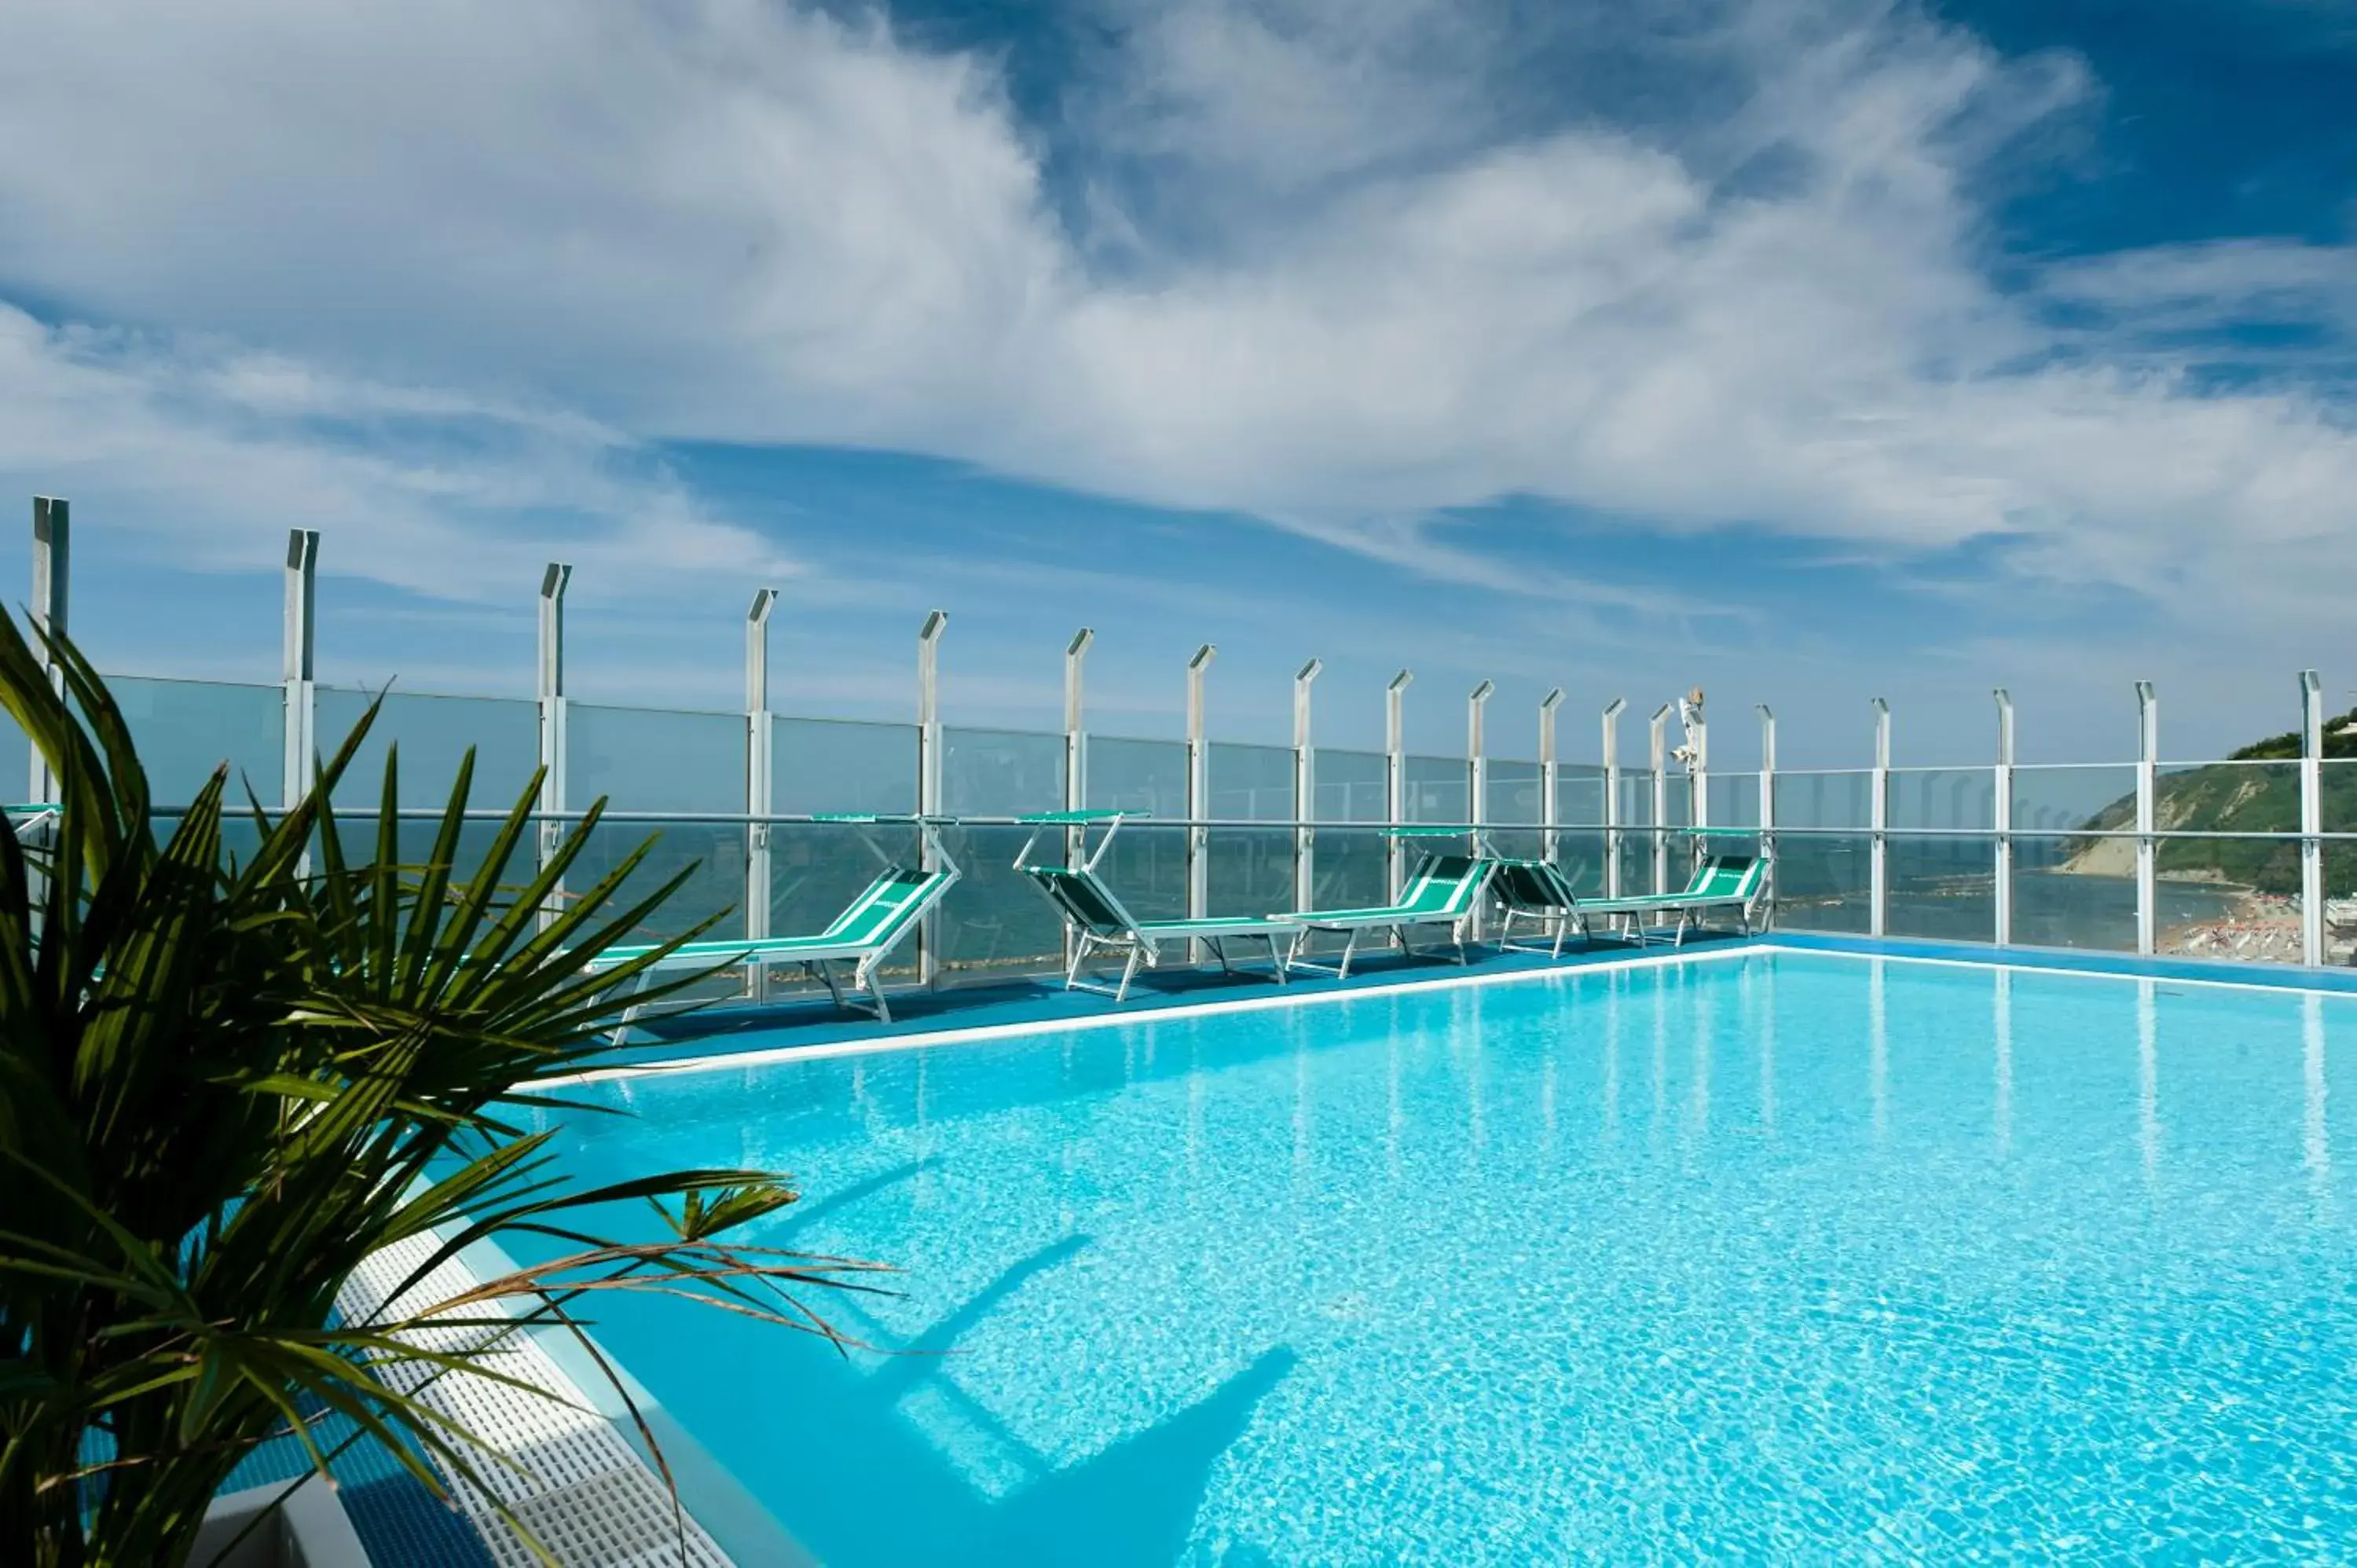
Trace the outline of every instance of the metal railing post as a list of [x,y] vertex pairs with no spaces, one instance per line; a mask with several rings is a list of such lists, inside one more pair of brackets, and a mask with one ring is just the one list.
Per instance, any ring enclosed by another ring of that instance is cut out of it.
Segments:
[[[765,819],[773,810],[773,721],[769,694],[769,622],[778,596],[774,589],[763,587],[755,592],[746,618],[744,687],[747,721],[746,801],[748,817],[743,909],[747,940],[759,940],[771,935],[772,876],[771,826]],[[768,965],[758,961],[749,965],[748,988],[754,1001],[766,1001],[770,993]]]
[[1995,836],[1995,920],[1994,941],[2001,947],[2013,942],[2014,843],[2013,820],[2015,751],[2015,714],[2008,692],[1999,687],[1993,693],[1998,711],[1996,759],[1994,767],[1992,826]]
[[1294,813],[1296,820],[1294,908],[1306,910],[1316,908],[1315,850],[1315,760],[1312,735],[1312,686],[1322,669],[1322,660],[1312,657],[1297,672],[1294,684]]
[[[1209,813],[1208,746],[1206,729],[1206,677],[1217,653],[1214,644],[1202,644],[1187,664],[1186,766],[1186,843],[1187,917],[1192,920],[1208,918],[1208,830],[1200,824]],[[1207,953],[1200,940],[1189,940],[1190,961],[1201,962]]]
[[288,810],[296,805],[314,784],[316,757],[315,644],[316,575],[319,535],[316,531],[289,530],[285,567],[283,633],[284,733],[281,806]]
[[1764,863],[1762,907],[1765,911],[1763,924],[1771,925],[1774,919],[1777,874],[1775,845],[1776,720],[1770,707],[1761,703],[1756,707],[1761,717],[1761,755],[1758,808],[1760,853]]
[[[1406,759],[1404,720],[1404,693],[1414,678],[1411,670],[1401,669],[1386,688],[1386,824],[1393,829],[1406,825],[1407,803]],[[1405,884],[1405,862],[1404,843],[1395,837],[1385,840],[1386,898],[1395,900],[1400,895]]]
[[2324,713],[2319,675],[2310,669],[2299,674],[2302,748],[2299,767],[2302,963],[2312,967],[2325,961],[2325,870],[2322,842],[2321,764],[2324,749]]
[[1538,758],[1540,799],[1541,857],[1552,865],[1556,860],[1559,844],[1559,805],[1557,796],[1558,757],[1557,710],[1566,694],[1559,687],[1550,691],[1539,704],[1538,738]]
[[[566,809],[566,700],[565,689],[564,602],[573,567],[568,564],[550,563],[544,570],[538,608],[537,670],[540,756],[543,775],[539,803],[542,815],[538,832],[541,864],[544,867],[555,858],[565,827],[558,815]],[[539,912],[543,929],[555,922],[561,908],[562,885],[551,890],[550,899]]]
[[2137,951],[2141,955],[2152,955],[2157,950],[2157,810],[2158,702],[2152,682],[2139,681],[2134,683],[2138,710],[2139,753],[2136,779],[2136,870]]
[[[1469,851],[1480,854],[1481,829],[1488,825],[1487,795],[1488,779],[1485,727],[1486,703],[1494,692],[1494,682],[1484,678],[1468,695],[1468,822],[1473,831],[1469,836]],[[1486,900],[1475,906],[1470,934],[1477,942],[1486,937]]]
[[1889,822],[1889,777],[1890,763],[1890,730],[1888,701],[1878,696],[1871,699],[1874,725],[1874,761],[1869,781],[1870,858],[1870,935],[1878,938],[1887,934],[1889,897],[1888,832]]
[[1620,825],[1620,771],[1619,762],[1619,719],[1626,705],[1625,697],[1616,697],[1601,711],[1601,763],[1604,789],[1604,847],[1603,886],[1607,897],[1617,898],[1622,894],[1622,834]]
[[[33,501],[30,618],[37,630],[51,639],[68,636],[70,596],[70,526],[69,500],[61,498],[36,497]],[[38,744],[29,746],[28,804],[55,804],[59,798],[59,784]],[[53,689],[63,691],[62,671],[45,645],[38,648]]]
[[[1064,657],[1064,728],[1062,799],[1064,810],[1074,812],[1085,809],[1087,801],[1086,762],[1086,738],[1084,727],[1084,669],[1086,656],[1095,635],[1092,628],[1082,627],[1070,640]],[[1079,865],[1082,857],[1084,829],[1071,826],[1064,834],[1067,865]],[[1068,922],[1063,936],[1063,959],[1068,967],[1077,956],[1077,938]]]
[[[918,640],[917,804],[920,818],[932,818],[942,814],[943,789],[943,745],[940,720],[938,645],[948,618],[942,610],[931,611],[920,628]],[[928,988],[938,984],[943,959],[938,906],[922,917],[918,932],[920,983]],[[918,835],[920,870],[934,869],[931,836],[920,830]]]
[[1668,891],[1669,838],[1666,821],[1669,797],[1665,727],[1674,704],[1664,703],[1654,713],[1650,722],[1650,762],[1652,794],[1652,891],[1658,895]]

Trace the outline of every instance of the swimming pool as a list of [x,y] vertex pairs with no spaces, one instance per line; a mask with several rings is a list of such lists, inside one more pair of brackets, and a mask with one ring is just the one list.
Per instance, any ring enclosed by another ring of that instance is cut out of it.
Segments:
[[[669,1165],[757,1165],[794,1172],[807,1197],[757,1240],[901,1264],[900,1298],[820,1304],[877,1343],[941,1354],[837,1358],[815,1341],[673,1302],[600,1302],[598,1337],[696,1443],[811,1552],[830,1563],[1291,1563],[2032,1554],[2318,1557],[2357,1539],[2357,1200],[2350,1126],[2357,998],[1756,949],[1632,967],[606,1082],[577,1090],[639,1113],[562,1121],[575,1168],[601,1180]],[[707,1517],[748,1564],[770,1550]]]

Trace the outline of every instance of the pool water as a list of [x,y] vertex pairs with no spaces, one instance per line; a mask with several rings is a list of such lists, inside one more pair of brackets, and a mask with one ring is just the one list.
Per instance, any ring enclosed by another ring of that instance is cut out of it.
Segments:
[[600,1340],[802,1548],[829,1563],[1308,1563],[1959,1557],[2335,1558],[2357,1540],[2356,999],[1823,954],[1756,952],[933,1047],[606,1082],[586,1090],[638,1114],[564,1121],[575,1168],[603,1180],[671,1165],[752,1165],[792,1172],[807,1197],[753,1240],[897,1263],[899,1297],[817,1300],[846,1330],[907,1354],[837,1356],[814,1340],[673,1301],[601,1301]]

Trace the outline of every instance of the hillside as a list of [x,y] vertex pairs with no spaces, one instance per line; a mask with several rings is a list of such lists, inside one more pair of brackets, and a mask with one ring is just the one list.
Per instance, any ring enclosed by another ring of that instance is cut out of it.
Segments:
[[[2298,782],[2296,768],[2212,766],[2162,775],[2156,786],[2156,822],[2162,831],[2239,833],[2298,832],[2299,825]],[[2296,894],[2299,886],[2299,853],[2296,843],[2247,840],[2179,840],[2162,843],[2158,864],[2161,875],[2216,880],[2277,895]],[[2357,822],[2357,767],[2325,768],[2323,814],[2327,826]],[[2064,870],[2119,874],[2132,857],[2125,841],[2085,840],[2075,843]],[[2230,754],[2232,762],[2295,762],[2299,755],[2299,735],[2291,732],[2262,739]],[[2326,723],[2326,757],[2357,759],[2357,709]],[[2135,801],[2132,794],[2110,803],[2083,824],[2089,829],[2115,830],[2134,827]]]

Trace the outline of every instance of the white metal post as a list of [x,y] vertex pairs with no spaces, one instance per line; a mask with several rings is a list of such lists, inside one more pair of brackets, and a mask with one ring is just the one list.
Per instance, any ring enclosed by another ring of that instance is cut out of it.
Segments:
[[1621,897],[1620,770],[1619,764],[1619,719],[1626,705],[1625,697],[1615,697],[1601,712],[1601,761],[1604,789],[1604,849],[1603,886],[1608,899]]
[[[1400,670],[1386,689],[1386,823],[1394,829],[1407,824],[1406,759],[1404,718],[1404,693],[1414,678],[1411,670]],[[1394,837],[1386,840],[1386,897],[1396,900],[1405,887],[1405,858],[1402,841]]]
[[1551,864],[1557,859],[1559,835],[1557,710],[1566,693],[1559,688],[1551,690],[1539,704],[1538,757],[1540,799],[1541,857]]
[[[1186,811],[1189,824],[1186,830],[1187,917],[1192,920],[1208,918],[1208,830],[1201,824],[1209,813],[1208,746],[1206,728],[1206,677],[1217,653],[1214,644],[1202,644],[1187,664]],[[1202,942],[1189,941],[1190,959],[1200,962],[1206,956]]]
[[[1086,656],[1095,635],[1092,628],[1081,628],[1068,644],[1064,659],[1064,701],[1063,806],[1068,812],[1084,810],[1087,802],[1084,711],[1084,669]],[[1066,865],[1079,865],[1083,850],[1084,829],[1071,826],[1065,832]],[[1068,924],[1063,938],[1063,957],[1068,967],[1076,958],[1077,938]]]
[[2001,687],[1993,693],[1998,712],[1997,748],[1993,780],[1994,791],[1992,822],[1995,838],[1995,942],[2001,947],[2013,942],[2013,892],[2014,852],[2012,818],[2015,784],[2015,715],[2008,692]]
[[2134,682],[2138,709],[2139,752],[2136,785],[2136,861],[2137,953],[2152,955],[2157,949],[2157,807],[2158,704],[2153,683],[2145,680]]
[[[69,500],[61,498],[37,497],[33,500],[31,601],[30,617],[36,630],[52,639],[69,636],[70,531]],[[60,787],[38,743],[29,747],[28,802],[37,805],[57,803]],[[45,645],[38,649],[54,689],[63,690],[63,675],[58,661]]]
[[1654,713],[1650,722],[1650,763],[1652,791],[1652,891],[1658,895],[1668,891],[1669,836],[1667,831],[1667,807],[1669,799],[1665,725],[1674,704],[1664,703]]
[[1890,765],[1890,728],[1888,701],[1878,696],[1871,699],[1874,726],[1873,767],[1869,782],[1870,853],[1870,935],[1879,938],[1887,933],[1889,894],[1888,841],[1889,811],[1889,772]]
[[[747,721],[746,802],[748,814],[744,907],[745,936],[756,940],[771,935],[772,873],[770,823],[766,820],[774,809],[772,789],[774,724],[769,696],[769,622],[778,596],[773,589],[763,587],[755,592],[746,618],[744,687]],[[768,965],[757,961],[749,966],[749,991],[756,1002],[768,999]]]
[[[1468,695],[1468,779],[1469,790],[1467,822],[1473,831],[1469,837],[1469,853],[1482,854],[1480,830],[1488,824],[1487,796],[1488,780],[1485,728],[1486,703],[1494,692],[1494,682],[1484,678]],[[1485,939],[1486,900],[1474,909],[1471,934],[1475,941]]]
[[1773,924],[1776,892],[1775,811],[1776,722],[1771,709],[1765,703],[1756,704],[1761,719],[1761,754],[1758,811],[1760,853],[1764,863],[1763,876],[1765,890],[1763,897],[1764,922]]
[[1487,825],[1486,795],[1488,779],[1485,737],[1485,717],[1486,703],[1494,692],[1494,682],[1484,679],[1468,695],[1468,823],[1476,828]]
[[[942,610],[931,611],[920,628],[918,656],[918,711],[917,803],[920,819],[937,818],[942,813],[943,788],[943,745],[940,720],[938,646],[948,618]],[[938,907],[922,917],[918,932],[920,983],[930,988],[938,983],[943,964]],[[931,836],[920,828],[918,835],[920,869],[934,869]]]
[[1295,908],[1308,909],[1316,908],[1315,852],[1315,761],[1312,735],[1312,686],[1322,669],[1322,660],[1312,657],[1297,672],[1294,684],[1294,814],[1297,820],[1295,854]]
[[284,736],[281,806],[290,810],[303,799],[314,783],[317,751],[315,734],[315,644],[316,573],[319,535],[316,531],[290,530],[285,566],[283,635]]
[[[558,816],[566,807],[565,653],[564,602],[572,570],[570,564],[552,563],[545,567],[539,600],[537,693],[539,704],[540,755],[543,775],[539,804],[542,814],[538,837],[543,866],[553,861],[562,842],[565,825]],[[544,929],[558,918],[563,889],[560,884],[539,913]]]
[[2313,967],[2323,963],[2325,957],[2325,870],[2321,835],[2321,763],[2324,748],[2324,719],[2321,686],[2318,671],[2309,669],[2299,675],[2301,703],[2300,818],[2302,888],[2301,922],[2303,963]]

